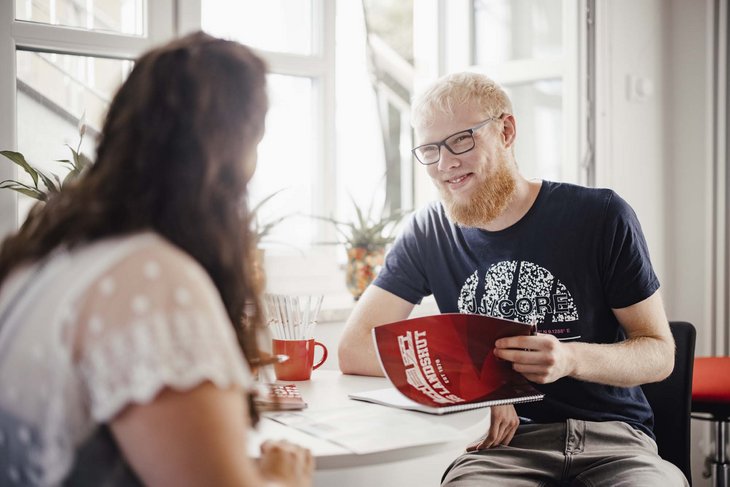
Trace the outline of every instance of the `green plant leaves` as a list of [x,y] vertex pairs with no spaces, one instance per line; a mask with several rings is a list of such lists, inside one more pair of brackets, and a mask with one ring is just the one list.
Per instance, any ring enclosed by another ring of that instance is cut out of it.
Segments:
[[345,245],[349,247],[361,247],[372,250],[384,247],[393,241],[396,225],[411,211],[407,210],[400,210],[385,216],[382,211],[379,216],[372,216],[372,202],[370,203],[367,213],[363,212],[351,195],[350,198],[355,210],[355,220],[351,222],[340,221],[330,216],[311,216],[314,218],[331,223],[342,238]]
[[0,154],[7,158],[22,168],[26,173],[30,175],[37,189],[38,181],[38,171],[31,166],[26,160],[23,154],[13,151],[0,151]]
[[0,183],[0,189],[10,189],[40,201],[45,201],[47,198],[46,194],[42,191],[36,188],[22,184],[22,183],[12,180],[6,180],[1,182]]
[[[74,150],[71,146],[67,145],[72,155],[72,160],[63,159],[54,161],[66,167],[69,171],[63,180],[55,173],[47,174],[31,165],[22,153],[14,151],[0,151],[0,154],[22,168],[31,178],[33,182],[33,187],[16,180],[7,180],[0,182],[0,189],[9,189],[38,200],[46,201],[49,194],[60,191],[64,184],[81,176],[93,163],[87,156],[80,152],[81,145],[85,131],[85,126],[81,125],[79,131],[80,136],[78,148]],[[43,184],[44,188],[39,186],[39,181]]]
[[282,188],[268,195],[256,204],[249,212],[250,224],[257,244],[267,237],[274,228],[286,219],[293,215],[285,215],[263,223],[260,222],[258,213],[262,207],[274,197],[289,188]]

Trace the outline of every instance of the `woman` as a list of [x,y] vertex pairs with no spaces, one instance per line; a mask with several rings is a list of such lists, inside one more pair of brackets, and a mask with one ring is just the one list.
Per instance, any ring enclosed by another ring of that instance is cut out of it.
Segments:
[[[244,46],[196,32],[143,55],[112,101],[101,135],[95,164],[83,178],[36,209],[17,233],[4,240],[0,254],[0,485],[268,485],[311,486],[313,463],[310,453],[287,443],[264,443],[259,461],[249,459],[245,439],[253,411],[244,393],[253,389],[249,365],[259,360],[255,336],[259,323],[259,291],[252,277],[252,253],[245,202],[246,184],[255,169],[257,144],[262,137],[267,106],[264,63]],[[249,315],[243,325],[244,304]]]

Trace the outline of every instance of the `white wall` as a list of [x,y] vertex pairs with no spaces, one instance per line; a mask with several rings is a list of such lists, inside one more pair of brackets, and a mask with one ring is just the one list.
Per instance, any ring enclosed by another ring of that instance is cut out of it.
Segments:
[[[710,115],[709,111],[711,51],[710,38],[710,2],[706,0],[598,0],[597,14],[598,84],[597,185],[612,187],[633,206],[643,226],[656,270],[661,280],[666,308],[670,319],[691,321],[698,329],[697,355],[708,354],[711,335],[709,320],[709,297],[711,290],[710,256],[711,174]],[[704,458],[710,450],[709,426],[704,422],[692,421],[693,486],[711,485],[701,475]],[[627,80],[629,76],[645,78],[652,91],[643,100],[629,95]]]
[[711,190],[712,186],[711,148],[710,144],[711,116],[709,108],[711,91],[710,77],[711,53],[709,34],[711,30],[708,2],[672,0],[664,40],[669,55],[664,72],[669,84],[665,101],[671,112],[665,121],[667,157],[666,206],[665,218],[668,222],[665,235],[671,262],[668,276],[672,281],[666,297],[670,316],[690,321],[698,327],[697,355],[708,354],[710,341],[709,325],[710,263]]
[[[711,195],[711,149],[708,137],[710,127],[709,100],[711,52],[708,35],[710,28],[707,1],[663,0],[606,0],[598,2],[598,52],[597,185],[613,188],[633,206],[642,224],[658,274],[662,282],[669,319],[691,321],[698,329],[698,354],[708,353],[709,335],[706,328],[710,279],[709,266]],[[641,100],[629,96],[628,81],[630,76],[643,78],[652,92]]]
[[[709,134],[711,130],[711,116],[709,108],[711,92],[710,75],[711,51],[709,35],[711,31],[710,2],[671,0],[663,41],[668,54],[664,69],[668,87],[664,101],[669,110],[664,127],[666,135],[666,209],[664,217],[667,222],[665,236],[667,251],[670,257],[665,295],[668,313],[671,318],[691,321],[697,328],[696,356],[709,354],[712,335],[709,321],[711,285],[711,224],[712,206],[711,195],[712,185],[711,148]],[[692,426],[692,458],[694,486],[710,486],[710,481],[701,477],[704,459],[712,449],[709,423],[695,420]]]
[[[611,0],[597,2],[596,22],[597,74],[597,123],[596,186],[611,188],[628,201],[637,213],[646,237],[655,269],[661,281],[667,283],[664,206],[665,154],[663,124],[667,109],[661,101],[667,85],[661,72],[665,54],[661,43],[663,23],[662,0]],[[629,77],[643,80],[650,92],[641,99],[629,94],[627,83]]]

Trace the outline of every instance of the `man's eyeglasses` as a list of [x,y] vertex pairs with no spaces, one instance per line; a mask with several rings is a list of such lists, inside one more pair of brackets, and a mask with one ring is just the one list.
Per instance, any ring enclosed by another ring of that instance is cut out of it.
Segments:
[[439,162],[441,155],[440,147],[444,145],[453,155],[459,155],[467,152],[473,149],[476,144],[473,136],[474,132],[492,121],[500,119],[500,117],[493,117],[481,122],[477,125],[463,131],[458,132],[449,136],[440,142],[421,145],[412,149],[412,153],[419,162],[424,165],[430,165]]

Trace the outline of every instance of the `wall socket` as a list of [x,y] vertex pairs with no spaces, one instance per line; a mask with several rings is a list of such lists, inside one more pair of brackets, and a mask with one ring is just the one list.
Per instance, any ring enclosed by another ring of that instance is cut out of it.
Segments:
[[654,93],[654,88],[652,80],[647,77],[629,74],[626,77],[626,92],[627,100],[631,102],[643,102],[650,98]]

